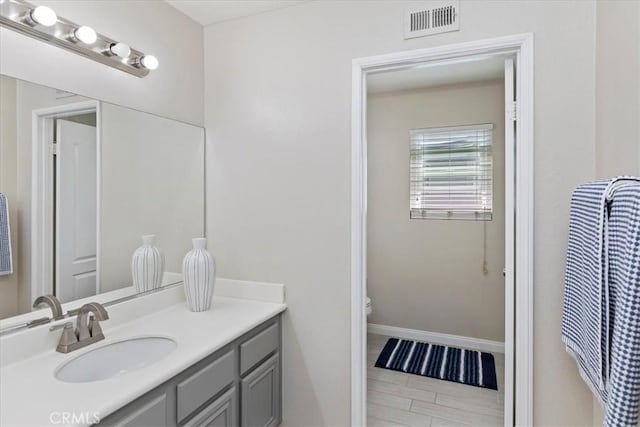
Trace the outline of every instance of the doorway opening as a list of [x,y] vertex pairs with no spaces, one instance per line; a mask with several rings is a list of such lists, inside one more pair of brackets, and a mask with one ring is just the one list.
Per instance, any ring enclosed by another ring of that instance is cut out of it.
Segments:
[[505,283],[503,275],[505,252],[505,62],[513,59],[495,56],[470,62],[371,74],[367,82],[367,340],[368,420],[370,424],[408,420],[427,426],[433,418],[454,423],[473,422],[488,426],[504,425],[504,333]]
[[54,294],[62,303],[98,294],[100,290],[98,270],[100,181],[99,176],[99,118],[97,102],[90,101],[63,105],[33,111],[33,135],[32,154],[33,170],[32,243],[32,295]]
[[[352,288],[352,425],[366,425],[368,393],[370,418],[390,422],[421,418],[440,418],[459,423],[472,412],[463,412],[464,405],[487,423],[531,425],[532,319],[532,206],[533,83],[532,34],[356,59],[353,63]],[[490,310],[469,312],[484,294],[489,298]],[[441,87],[425,96],[415,96],[416,90],[430,87]],[[480,388],[498,388],[494,395],[478,396]],[[495,381],[489,381],[488,360],[492,360]],[[371,297],[372,317],[367,319],[368,289]],[[466,387],[471,390],[465,400],[458,392]]]

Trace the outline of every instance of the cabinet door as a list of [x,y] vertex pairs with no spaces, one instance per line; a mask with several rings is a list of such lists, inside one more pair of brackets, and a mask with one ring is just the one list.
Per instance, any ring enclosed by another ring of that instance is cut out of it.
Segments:
[[272,427],[280,424],[280,411],[281,405],[280,398],[280,372],[279,357],[277,353],[244,378],[241,382],[241,423],[242,427]]
[[191,420],[184,425],[184,427],[233,427],[237,426],[237,418],[236,387],[232,388],[200,412]]

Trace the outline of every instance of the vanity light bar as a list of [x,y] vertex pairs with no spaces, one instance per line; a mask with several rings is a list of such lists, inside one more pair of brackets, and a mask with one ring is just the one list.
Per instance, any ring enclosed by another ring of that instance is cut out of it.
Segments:
[[36,6],[21,0],[0,0],[0,25],[11,29],[23,34],[50,44],[73,52],[96,61],[139,77],[144,77],[152,70],[158,68],[159,62],[157,58],[152,55],[147,55],[125,44],[98,33],[90,27],[76,24],[56,15],[55,11],[46,6]]

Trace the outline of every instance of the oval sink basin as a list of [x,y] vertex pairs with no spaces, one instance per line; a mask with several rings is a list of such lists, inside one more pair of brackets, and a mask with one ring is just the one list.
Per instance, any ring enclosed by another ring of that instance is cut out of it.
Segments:
[[76,357],[59,367],[54,376],[61,381],[73,383],[95,382],[112,378],[146,367],[162,359],[176,348],[176,342],[170,338],[158,337],[141,337],[117,342],[100,347]]

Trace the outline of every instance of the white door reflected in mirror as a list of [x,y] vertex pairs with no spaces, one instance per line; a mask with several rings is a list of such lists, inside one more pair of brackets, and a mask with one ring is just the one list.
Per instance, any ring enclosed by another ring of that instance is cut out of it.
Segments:
[[56,247],[55,256],[56,274],[54,286],[56,295],[62,303],[94,295],[98,292],[96,288],[97,248],[97,186],[96,127],[90,125],[59,119],[56,123],[56,188],[55,206],[56,230]]

